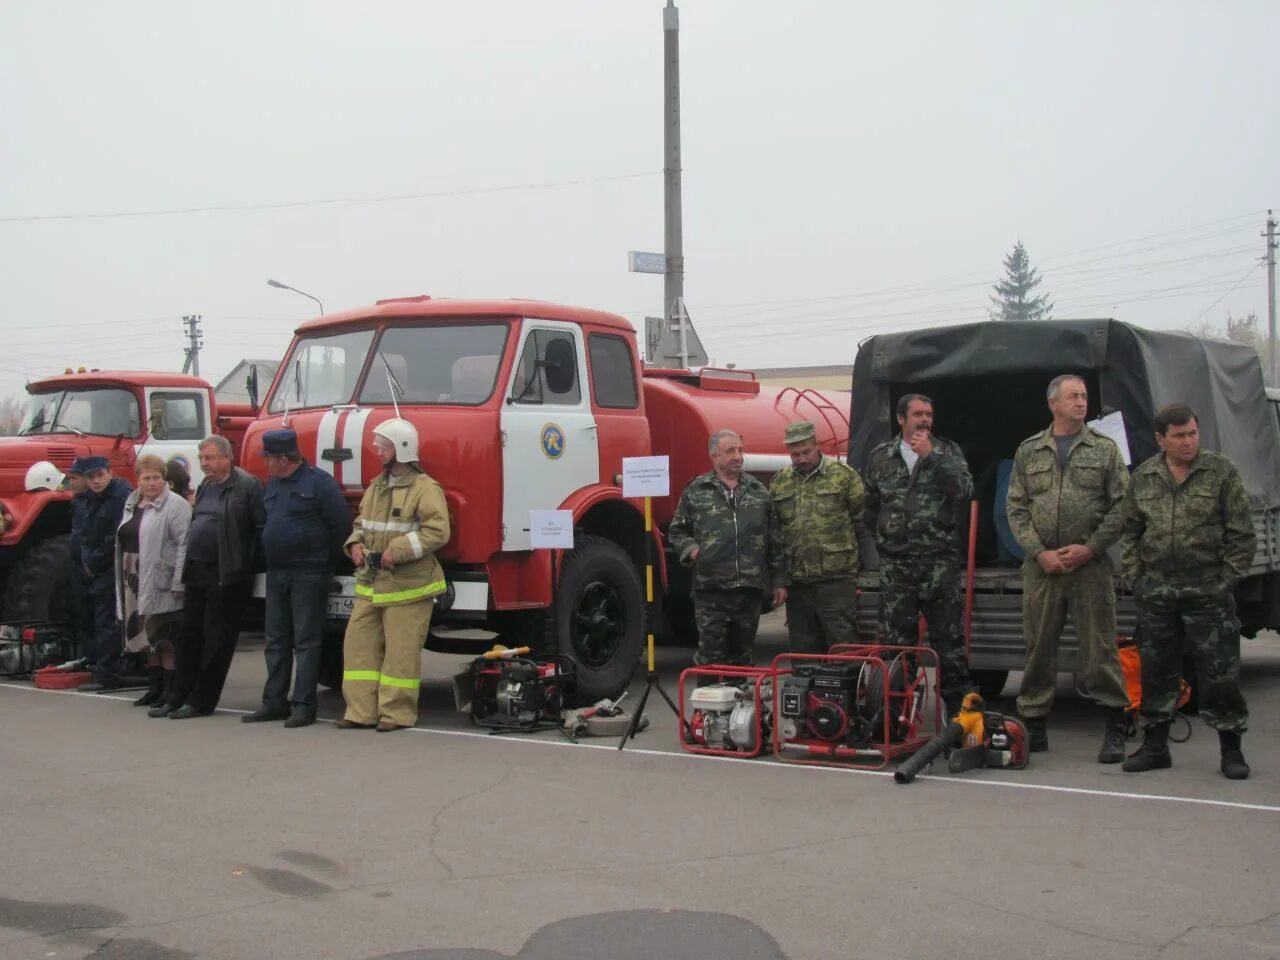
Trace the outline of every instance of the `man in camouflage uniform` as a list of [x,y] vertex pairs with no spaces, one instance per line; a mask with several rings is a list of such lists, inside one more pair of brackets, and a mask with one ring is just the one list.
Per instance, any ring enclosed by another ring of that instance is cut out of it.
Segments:
[[1155,431],[1161,451],[1135,470],[1123,507],[1123,572],[1133,580],[1139,618],[1138,638],[1142,667],[1142,696],[1139,720],[1145,734],[1141,748],[1122,765],[1126,773],[1171,767],[1168,733],[1179,689],[1184,641],[1192,647],[1197,661],[1200,711],[1207,724],[1219,732],[1222,774],[1230,779],[1246,779],[1250,771],[1241,751],[1241,737],[1247,727],[1248,709],[1239,688],[1240,627],[1232,590],[1248,572],[1257,547],[1249,500],[1238,470],[1226,456],[1199,447],[1198,420],[1189,405],[1177,403],[1163,407],[1155,417]]
[[764,593],[771,583],[771,568],[777,560],[769,539],[772,504],[769,492],[762,482],[743,472],[743,441],[734,431],[722,430],[710,435],[709,452],[714,469],[693,479],[684,490],[668,530],[668,541],[682,564],[693,567],[693,602],[699,642],[694,663],[750,665]]
[[881,639],[886,644],[917,646],[919,616],[923,613],[928,626],[928,641],[939,657],[941,688],[949,717],[958,713],[964,694],[973,689],[964,650],[960,525],[973,494],[973,481],[959,445],[932,434],[933,404],[927,396],[906,393],[896,407],[901,435],[872,449],[866,470],[866,524],[874,528],[880,564]]
[[1053,425],[1023,442],[1016,451],[1007,501],[1010,530],[1024,550],[1023,626],[1028,653],[1017,707],[1026,720],[1032,751],[1048,749],[1047,718],[1052,706],[1057,678],[1057,648],[1068,612],[1076,629],[1080,663],[1088,695],[1108,709],[1107,720],[1098,760],[1107,764],[1124,760],[1126,692],[1116,644],[1115,595],[1112,571],[1104,553],[1120,538],[1121,502],[1128,485],[1128,474],[1119,449],[1112,440],[1085,426],[1088,398],[1086,385],[1078,376],[1064,375],[1052,379],[1047,394]]
[[770,485],[774,506],[774,537],[785,556],[788,585],[775,584],[774,597],[775,606],[785,601],[791,652],[799,653],[825,653],[831,644],[856,642],[856,577],[859,567],[859,553],[855,528],[862,523],[864,488],[856,470],[837,460],[823,456],[817,443],[815,424],[803,421],[787,425],[784,435],[792,463],[775,475]]

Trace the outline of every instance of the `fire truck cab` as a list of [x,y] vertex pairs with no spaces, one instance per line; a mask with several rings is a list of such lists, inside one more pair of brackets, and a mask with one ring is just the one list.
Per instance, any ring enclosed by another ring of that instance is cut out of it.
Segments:
[[[337,480],[354,507],[380,467],[372,445],[372,429],[398,412],[418,428],[422,468],[444,488],[453,535],[439,556],[448,573],[449,592],[439,603],[428,645],[449,650],[464,645],[458,631],[481,626],[544,648],[549,640],[578,663],[580,695],[585,699],[615,691],[628,679],[640,648],[643,626],[640,566],[644,557],[642,512],[621,497],[622,458],[650,452],[633,328],[620,317],[597,311],[526,301],[453,301],[418,297],[380,301],[370,309],[325,316],[301,326],[258,419],[246,433],[241,461],[251,472],[265,477],[261,434],[286,424],[296,431],[305,457]],[[530,510],[570,509],[576,526],[575,550],[565,553],[531,549]],[[330,617],[341,622],[354,605],[351,577],[339,577],[330,601]],[[571,572],[583,583],[566,597],[565,582]],[[330,680],[341,655],[329,653],[327,673]]]

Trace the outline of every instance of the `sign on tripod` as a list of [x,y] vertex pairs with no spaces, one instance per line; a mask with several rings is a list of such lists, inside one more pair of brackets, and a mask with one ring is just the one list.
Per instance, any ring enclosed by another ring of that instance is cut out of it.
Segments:
[[623,459],[623,496],[627,498],[666,497],[670,492],[669,456],[664,456],[632,457]]

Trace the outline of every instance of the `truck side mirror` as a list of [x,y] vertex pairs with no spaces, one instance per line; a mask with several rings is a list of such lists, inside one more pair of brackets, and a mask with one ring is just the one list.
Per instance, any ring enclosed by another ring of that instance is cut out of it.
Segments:
[[258,373],[256,365],[251,365],[249,373],[246,379],[246,389],[251,407],[256,411],[259,404],[259,384]]

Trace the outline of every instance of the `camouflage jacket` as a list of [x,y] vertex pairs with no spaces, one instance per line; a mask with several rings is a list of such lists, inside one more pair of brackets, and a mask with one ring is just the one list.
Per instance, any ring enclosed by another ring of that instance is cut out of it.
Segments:
[[1017,449],[1008,490],[1007,507],[1011,531],[1030,561],[1046,549],[1054,549],[1073,544],[1084,544],[1100,557],[1120,538],[1120,504],[1128,485],[1128,474],[1118,447],[1112,440],[1085,426],[1069,452],[1066,474],[1060,469],[1056,444],[1050,427],[1023,442]]
[[856,529],[862,522],[864,492],[863,485],[856,471],[844,463],[824,456],[812,472],[804,476],[788,466],[775,475],[770,486],[774,504],[774,536],[784,556],[782,582],[806,582],[854,576],[860,567]]
[[[683,491],[668,530],[668,541],[682,563],[694,567],[693,588],[715,590],[743,588],[768,589],[778,557],[770,542],[772,506],[768,490],[761,481],[745,473],[732,492],[712,471],[694,478]],[[695,548],[699,551],[695,562],[691,556]]]
[[1124,573],[1135,579],[1144,575],[1168,582],[1222,584],[1230,589],[1248,573],[1257,547],[1250,502],[1237,468],[1228,458],[1211,450],[1200,450],[1184,482],[1177,484],[1166,466],[1163,452],[1152,457],[1135,470],[1122,507],[1122,543]]
[[964,455],[957,444],[936,436],[932,438],[933,451],[929,456],[918,460],[914,471],[909,471],[901,452],[901,437],[880,444],[871,451],[866,470],[866,525],[875,530],[878,553],[888,557],[958,557],[961,546],[960,530],[973,494],[973,483]]

